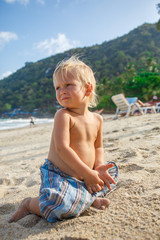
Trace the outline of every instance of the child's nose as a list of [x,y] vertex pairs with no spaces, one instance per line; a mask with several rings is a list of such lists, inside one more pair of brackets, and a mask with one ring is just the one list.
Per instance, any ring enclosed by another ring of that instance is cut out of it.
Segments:
[[66,87],[62,87],[61,90],[61,94],[67,93],[66,92]]

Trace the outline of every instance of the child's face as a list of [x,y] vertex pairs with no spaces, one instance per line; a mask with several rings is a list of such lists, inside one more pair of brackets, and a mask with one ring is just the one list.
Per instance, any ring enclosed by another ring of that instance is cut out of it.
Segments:
[[56,97],[60,105],[67,108],[79,108],[86,100],[85,93],[86,95],[86,88],[82,82],[75,79],[74,78],[71,74],[67,74],[67,78],[63,79],[62,80],[61,74],[58,74],[58,76],[56,80],[54,81],[54,85],[56,92]]

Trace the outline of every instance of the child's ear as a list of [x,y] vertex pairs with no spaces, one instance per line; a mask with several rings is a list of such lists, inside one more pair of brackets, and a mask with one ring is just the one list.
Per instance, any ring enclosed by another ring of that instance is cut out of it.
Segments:
[[86,94],[84,95],[89,96],[90,96],[91,92],[92,94],[93,89],[93,85],[90,83],[89,82],[86,86]]

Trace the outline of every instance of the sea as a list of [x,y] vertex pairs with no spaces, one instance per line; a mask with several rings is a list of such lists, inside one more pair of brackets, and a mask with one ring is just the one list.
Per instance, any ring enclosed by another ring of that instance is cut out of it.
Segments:
[[[17,128],[21,128],[25,127],[30,126],[30,118],[26,119],[20,118],[16,119],[0,119],[0,131],[3,130],[13,129]],[[50,123],[53,123],[54,119],[50,118],[34,118],[34,121],[35,125]]]

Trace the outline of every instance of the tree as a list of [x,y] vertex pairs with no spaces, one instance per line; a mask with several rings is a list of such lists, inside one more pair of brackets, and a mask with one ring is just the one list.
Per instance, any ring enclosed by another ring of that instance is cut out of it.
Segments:
[[6,103],[5,106],[5,110],[11,110],[12,106],[10,104]]
[[160,75],[159,73],[149,72],[144,72],[142,73],[137,73],[137,75],[127,83],[124,87],[126,93],[133,93],[130,95],[136,96],[142,100],[143,101],[149,101],[151,98],[152,100],[153,95],[155,95],[159,96],[160,94],[159,86],[160,84]]
[[[159,19],[156,25],[158,31],[160,31],[160,19]],[[158,14],[160,14],[160,3],[157,4]]]

